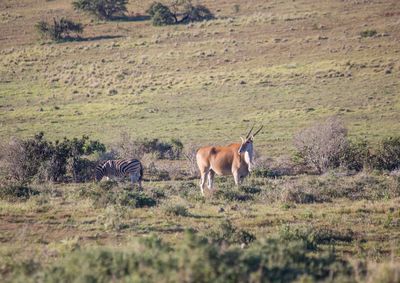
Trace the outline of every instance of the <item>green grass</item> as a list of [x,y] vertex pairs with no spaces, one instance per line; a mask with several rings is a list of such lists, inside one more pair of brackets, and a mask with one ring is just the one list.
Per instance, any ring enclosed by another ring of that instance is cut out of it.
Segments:
[[[254,122],[265,126],[255,141],[255,149],[263,156],[272,158],[293,153],[292,137],[298,130],[331,115],[341,115],[352,138],[364,138],[373,142],[400,132],[400,114],[398,41],[400,34],[395,13],[400,7],[400,1],[260,1],[201,1],[218,16],[214,21],[169,27],[153,27],[149,21],[123,21],[113,22],[93,21],[88,17],[74,12],[69,0],[50,1],[40,6],[33,0],[0,2],[0,33],[4,38],[0,43],[0,140],[6,143],[12,136],[29,137],[42,130],[50,140],[86,135],[109,145],[119,139],[121,132],[127,132],[134,138],[163,139],[178,138],[185,144],[223,144],[237,141]],[[253,235],[259,241],[276,237],[312,240],[319,246],[314,255],[322,258],[334,241],[336,257],[344,261],[368,263],[367,267],[360,265],[358,281],[387,282],[398,273],[400,252],[398,248],[400,214],[398,177],[365,173],[354,176],[294,176],[279,178],[250,178],[241,189],[234,188],[231,178],[216,179],[217,194],[200,196],[197,180],[181,181],[144,182],[145,193],[135,193],[115,185],[110,191],[92,184],[36,184],[31,187],[41,192],[25,200],[0,199],[0,279],[12,281],[21,276],[40,276],[57,266],[77,268],[72,262],[75,256],[92,259],[95,250],[107,251],[118,259],[120,247],[130,247],[129,256],[138,246],[138,239],[154,234],[172,248],[169,255],[173,257],[184,240],[185,230],[194,230],[198,236],[225,235],[220,224],[228,220],[237,233]],[[50,8],[55,16],[65,16],[85,24],[84,37],[91,40],[58,44],[40,41],[34,32],[34,23],[47,17]],[[130,1],[129,12],[143,14],[151,1]],[[360,32],[374,29],[387,36],[361,37]],[[239,254],[244,255],[259,246],[250,244]],[[229,251],[241,242],[231,241]],[[365,267],[367,277],[360,276]]]
[[[113,29],[121,38],[58,44],[39,44],[35,38],[28,39],[25,44],[16,41],[11,52],[4,45],[0,68],[3,79],[0,83],[1,126],[0,137],[6,139],[12,135],[29,136],[43,129],[51,139],[87,134],[108,143],[115,141],[121,131],[127,131],[138,137],[179,138],[186,143],[228,143],[237,140],[254,121],[265,124],[265,130],[259,135],[256,145],[260,152],[277,156],[291,149],[291,136],[302,127],[327,116],[338,115],[343,117],[353,136],[365,136],[372,140],[398,132],[399,124],[390,122],[400,119],[396,59],[395,30],[391,29],[392,18],[374,18],[372,25],[389,32],[391,36],[383,37],[359,43],[357,36],[357,26],[363,17],[384,10],[385,6],[377,3],[362,12],[354,6],[348,7],[350,15],[359,21],[356,25],[341,14],[333,2],[317,4],[311,8],[310,3],[302,3],[293,7],[285,4],[269,6],[261,2],[254,6],[240,9],[239,15],[232,12],[232,6],[209,3],[211,8],[220,9],[220,19],[191,25],[159,28],[151,26],[150,22],[88,23],[86,36],[109,35]],[[146,8],[144,4],[131,4],[130,10],[139,11]],[[64,1],[60,8],[72,12],[71,7]],[[326,26],[325,30],[310,30],[309,26]],[[41,15],[39,11],[23,17],[35,18]],[[344,37],[340,31],[342,26],[349,30]],[[234,17],[230,20],[221,18],[225,14]],[[386,68],[394,69],[390,74],[385,73]],[[320,40],[321,33],[329,39]],[[291,30],[294,21],[298,26]],[[286,39],[276,43],[276,38]],[[115,90],[117,94],[109,95]]]
[[[16,279],[16,274],[21,275],[20,265],[31,261],[35,263],[32,267],[34,273],[47,266],[62,263],[65,257],[71,258],[73,251],[91,249],[102,246],[108,250],[117,250],[122,246],[135,246],[136,240],[153,234],[172,247],[180,249],[186,230],[191,230],[201,237],[209,237],[210,241],[236,246],[246,242],[250,249],[258,246],[253,241],[262,241],[267,238],[280,238],[286,241],[307,241],[307,246],[321,256],[334,245],[336,256],[340,259],[368,259],[372,265],[374,261],[386,261],[390,255],[397,260],[400,252],[395,244],[399,239],[398,224],[400,220],[400,207],[398,203],[400,192],[398,177],[386,177],[364,174],[337,178],[330,176],[302,176],[277,179],[251,178],[241,190],[252,195],[252,199],[242,200],[221,198],[216,196],[200,197],[199,188],[182,181],[145,182],[145,193],[131,193],[122,186],[117,186],[110,190],[91,184],[68,184],[33,186],[41,193],[16,202],[1,200],[0,238],[3,244],[0,253],[2,260],[0,274],[6,279]],[[307,191],[309,186],[316,188],[308,192],[325,201],[314,203],[298,203],[285,198],[285,192],[291,185]],[[234,191],[229,182],[219,180],[216,191]],[[340,192],[349,184],[359,183],[353,190],[352,194],[330,194],[336,191]],[[155,199],[156,203],[137,205],[139,198],[143,201],[145,196]],[[130,205],[131,196],[135,197],[136,205]],[[355,194],[364,196],[354,200]],[[376,195],[376,190],[380,190],[382,194]],[[265,185],[250,185],[256,183]]]

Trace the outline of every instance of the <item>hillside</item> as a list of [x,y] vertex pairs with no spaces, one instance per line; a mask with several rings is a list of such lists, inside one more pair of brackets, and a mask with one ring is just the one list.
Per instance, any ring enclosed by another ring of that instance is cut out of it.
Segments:
[[[11,136],[29,136],[41,130],[52,139],[86,134],[108,143],[116,140],[124,130],[136,137],[163,138],[177,137],[185,142],[206,143],[223,143],[238,139],[254,121],[265,124],[265,129],[257,138],[257,147],[261,152],[276,155],[291,149],[292,135],[302,127],[331,115],[341,115],[350,129],[350,134],[372,140],[400,132],[399,71],[400,38],[399,17],[400,2],[395,0],[387,1],[201,1],[216,14],[217,19],[208,22],[177,26],[155,27],[143,16],[151,1],[131,1],[128,8],[130,17],[125,21],[103,22],[73,10],[69,0],[40,1],[36,0],[6,0],[0,2],[0,138],[7,139]],[[85,24],[84,40],[77,42],[53,43],[40,40],[33,27],[38,20],[66,16]],[[377,30],[377,36],[361,38],[360,33],[367,30]]]

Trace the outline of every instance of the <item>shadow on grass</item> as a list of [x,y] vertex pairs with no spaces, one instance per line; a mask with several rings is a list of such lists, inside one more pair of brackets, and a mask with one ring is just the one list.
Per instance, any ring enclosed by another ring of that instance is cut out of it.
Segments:
[[125,15],[123,16],[116,16],[111,19],[113,21],[130,22],[138,22],[150,20],[151,17],[148,15]]
[[124,36],[120,35],[105,35],[101,36],[96,36],[92,37],[78,38],[72,41],[77,41],[81,42],[90,41],[103,40],[112,39],[121,38]]
[[103,40],[121,38],[125,36],[119,35],[103,35],[103,36],[85,37],[66,37],[62,39],[55,41],[57,43],[76,42],[83,42],[92,41]]

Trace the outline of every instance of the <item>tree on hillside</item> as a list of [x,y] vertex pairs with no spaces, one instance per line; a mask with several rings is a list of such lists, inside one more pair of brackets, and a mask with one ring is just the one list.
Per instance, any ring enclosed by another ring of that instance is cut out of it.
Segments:
[[[83,28],[82,24],[74,22],[65,18],[58,19],[54,18],[53,23],[49,23],[45,21],[39,21],[35,26],[39,34],[43,37],[47,37],[53,40],[59,41],[77,38],[79,34],[83,32]],[[74,34],[75,35],[71,35],[71,33]]]
[[147,11],[152,19],[153,25],[159,26],[163,25],[182,24],[201,21],[210,20],[214,18],[214,16],[208,8],[202,5],[193,5],[190,0],[175,0],[169,7],[159,2],[153,2],[150,6]]
[[127,10],[126,6],[129,0],[75,0],[72,4],[76,10],[81,10],[92,14],[96,16],[101,19],[110,20],[116,15],[120,15],[124,14]]

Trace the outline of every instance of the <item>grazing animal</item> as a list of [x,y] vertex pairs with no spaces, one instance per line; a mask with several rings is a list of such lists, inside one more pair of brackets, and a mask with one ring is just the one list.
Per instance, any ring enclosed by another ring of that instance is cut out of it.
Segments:
[[95,170],[95,177],[96,181],[100,181],[104,176],[108,179],[111,177],[123,178],[125,176],[129,175],[131,180],[132,184],[134,184],[134,182],[138,182],[140,188],[142,188],[142,184],[141,184],[143,176],[143,167],[140,161],[136,159],[124,159],[120,160],[107,160],[98,165]]
[[220,175],[233,175],[236,186],[239,185],[242,179],[247,176],[252,169],[253,163],[253,140],[255,135],[259,133],[263,126],[258,129],[255,134],[251,134],[254,127],[254,125],[248,133],[245,138],[241,137],[242,143],[234,143],[227,146],[208,146],[199,148],[196,155],[197,164],[201,174],[200,188],[202,193],[204,196],[204,187],[206,179],[208,178],[208,188],[211,192],[213,185],[213,181],[215,174]]

